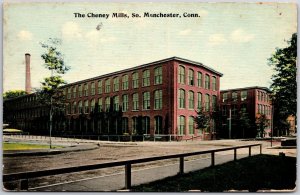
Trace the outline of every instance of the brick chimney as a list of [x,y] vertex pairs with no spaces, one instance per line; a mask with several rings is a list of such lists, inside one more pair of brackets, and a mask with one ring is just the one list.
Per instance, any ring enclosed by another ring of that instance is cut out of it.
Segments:
[[25,56],[26,72],[26,76],[25,80],[26,78],[25,89],[26,93],[29,93],[27,94],[31,93],[31,84],[30,69],[30,54],[28,53],[26,53]]

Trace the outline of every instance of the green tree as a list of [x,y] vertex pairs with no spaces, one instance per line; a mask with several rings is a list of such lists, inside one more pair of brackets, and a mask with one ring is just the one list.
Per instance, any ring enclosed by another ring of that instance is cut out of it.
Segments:
[[265,128],[269,126],[269,121],[270,123],[269,119],[267,119],[265,114],[257,114],[256,117],[256,123],[255,121],[257,128],[258,132],[258,136],[260,137],[264,137],[263,136],[265,132]]
[[196,111],[197,115],[195,116],[194,117],[194,121],[196,124],[196,129],[198,129],[202,130],[202,133],[208,126],[209,128],[209,123],[211,118],[209,112],[206,112],[202,109],[200,109]]
[[38,91],[38,95],[40,102],[49,106],[50,107],[49,116],[50,117],[49,122],[50,144],[51,149],[51,137],[53,125],[53,117],[55,113],[62,111],[65,107],[64,100],[64,96],[63,92],[61,88],[66,83],[63,79],[61,75],[65,74],[71,67],[65,65],[64,58],[63,54],[59,51],[59,47],[62,43],[60,39],[50,38],[47,43],[40,43],[42,47],[46,50],[41,56],[44,62],[44,67],[51,71],[51,76],[45,78],[41,83],[41,90]]
[[269,60],[269,65],[273,67],[275,72],[272,76],[272,83],[270,87],[272,91],[272,103],[274,108],[273,125],[276,132],[281,132],[287,128],[286,121],[287,117],[290,115],[296,116],[297,104],[297,93],[296,72],[297,50],[297,35],[298,34],[294,33],[289,41],[287,41],[287,47],[283,48],[276,48],[276,51]]
[[[237,122],[238,120],[238,125],[242,130],[242,137],[245,138],[245,130],[249,130],[247,129],[251,128],[251,121],[247,112],[243,111],[241,111],[240,110],[238,119]],[[247,134],[249,134],[248,132]]]
[[10,90],[3,93],[3,99],[5,100],[9,99],[14,98],[28,94],[23,90]]

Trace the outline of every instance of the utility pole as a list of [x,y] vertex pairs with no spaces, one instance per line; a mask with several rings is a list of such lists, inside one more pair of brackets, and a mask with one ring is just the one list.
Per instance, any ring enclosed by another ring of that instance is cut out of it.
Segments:
[[228,117],[229,125],[229,139],[231,139],[231,108],[229,108],[229,119]]

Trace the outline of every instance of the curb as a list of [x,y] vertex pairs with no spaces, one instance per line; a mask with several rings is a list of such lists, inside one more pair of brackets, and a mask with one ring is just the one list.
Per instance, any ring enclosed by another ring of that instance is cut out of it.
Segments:
[[[54,155],[69,152],[80,151],[84,151],[91,150],[99,148],[99,146],[97,145],[87,145],[90,147],[75,146],[75,147],[70,146],[62,149],[63,150],[56,150],[58,149],[53,150],[37,151],[33,151],[17,152],[13,152],[3,153],[3,157],[9,157],[26,156],[33,156],[50,155]],[[86,144],[85,146],[87,146]]]

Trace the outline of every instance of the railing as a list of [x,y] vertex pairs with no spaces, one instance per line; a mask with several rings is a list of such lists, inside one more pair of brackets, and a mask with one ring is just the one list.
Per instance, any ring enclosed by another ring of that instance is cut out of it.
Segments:
[[169,155],[153,157],[138,159],[113,162],[98,164],[80,166],[63,168],[46,170],[38,171],[24,172],[8,174],[3,174],[3,182],[6,182],[20,180],[20,186],[19,184],[21,190],[28,190],[28,179],[33,178],[47,176],[62,174],[78,172],[98,169],[114,167],[119,166],[125,166],[125,185],[126,189],[131,189],[131,165],[136,164],[143,163],[153,161],[164,160],[168,159],[179,158],[179,174],[184,174],[184,157],[204,154],[211,153],[211,166],[215,166],[215,153],[218,152],[226,151],[230,150],[234,150],[234,160],[237,160],[237,149],[244,148],[249,148],[249,156],[251,156],[251,148],[255,146],[260,146],[260,154],[262,154],[262,144],[250,144],[252,145],[247,145],[232,147],[217,149],[203,151],[187,153]]

